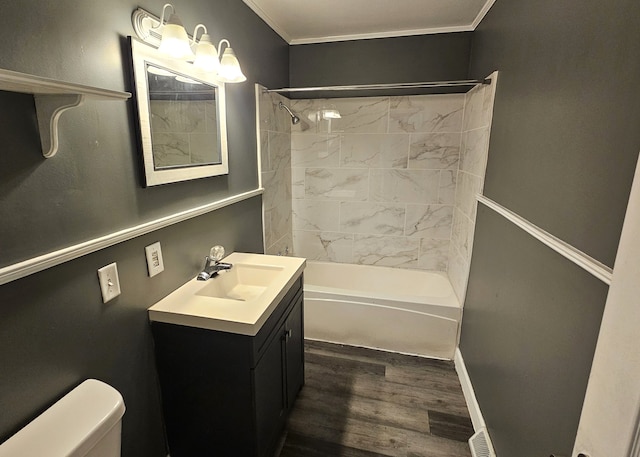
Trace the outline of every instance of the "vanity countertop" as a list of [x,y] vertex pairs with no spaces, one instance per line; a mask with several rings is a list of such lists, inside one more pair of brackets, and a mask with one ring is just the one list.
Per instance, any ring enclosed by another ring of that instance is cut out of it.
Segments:
[[[220,272],[218,276],[205,281],[198,281],[195,277],[148,309],[149,319],[156,322],[161,322],[248,335],[256,335],[273,310],[284,297],[287,292],[303,272],[306,260],[302,258],[234,252],[225,258],[223,262],[233,264],[232,270]],[[221,291],[221,284],[238,282],[238,286],[232,291]],[[261,283],[261,276],[268,277],[267,281]]]

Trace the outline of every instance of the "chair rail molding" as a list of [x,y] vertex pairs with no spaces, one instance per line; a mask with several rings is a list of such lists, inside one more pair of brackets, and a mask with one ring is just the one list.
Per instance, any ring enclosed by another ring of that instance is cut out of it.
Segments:
[[606,284],[610,286],[613,272],[611,268],[605,265],[576,248],[542,229],[515,213],[483,195],[478,194],[476,197],[477,201],[498,213],[540,241],[547,246],[585,270]]
[[118,231],[84,242],[0,268],[0,285],[16,280],[80,257],[151,232],[210,212],[262,194],[265,189],[257,188],[246,192],[234,195],[200,206],[183,211],[135,226]]

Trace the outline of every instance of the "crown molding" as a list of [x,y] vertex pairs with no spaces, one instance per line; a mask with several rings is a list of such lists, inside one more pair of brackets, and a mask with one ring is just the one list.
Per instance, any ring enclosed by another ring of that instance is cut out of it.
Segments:
[[382,38],[387,38],[433,34],[462,32],[473,31],[473,28],[469,25],[458,26],[403,30],[398,30],[382,32],[354,34],[327,36],[322,36],[298,39],[292,39],[289,43],[290,45],[311,44],[317,44],[321,43],[345,41],[360,40]]
[[487,0],[486,2],[474,20],[471,25],[473,31],[474,30],[475,30],[489,11],[495,2],[497,0]]
[[254,0],[244,0],[242,1],[269,26],[273,30],[282,38],[290,45],[293,38],[278,24],[279,23],[263,10],[260,6],[256,4]]
[[255,0],[243,0],[244,3],[284,40],[290,45],[313,44],[332,42],[398,37],[434,34],[463,32],[474,31],[491,8],[496,0],[487,0],[473,21],[469,24],[464,25],[403,30],[394,30],[379,32],[319,36],[304,38],[294,38],[271,16],[257,4]]

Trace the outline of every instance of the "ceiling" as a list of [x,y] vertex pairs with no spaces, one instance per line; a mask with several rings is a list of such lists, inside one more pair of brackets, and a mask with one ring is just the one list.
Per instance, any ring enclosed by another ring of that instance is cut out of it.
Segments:
[[289,44],[300,44],[426,34],[467,31],[473,31],[496,0],[242,0]]

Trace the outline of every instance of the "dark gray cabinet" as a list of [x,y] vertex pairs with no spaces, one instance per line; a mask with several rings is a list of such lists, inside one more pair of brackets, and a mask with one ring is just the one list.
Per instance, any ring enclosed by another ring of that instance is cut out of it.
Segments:
[[302,276],[289,290],[256,335],[250,336],[157,322],[151,322],[155,345],[156,361],[162,393],[163,410],[171,457],[190,457],[207,455],[261,457],[272,456],[289,412],[304,381],[304,347]]

